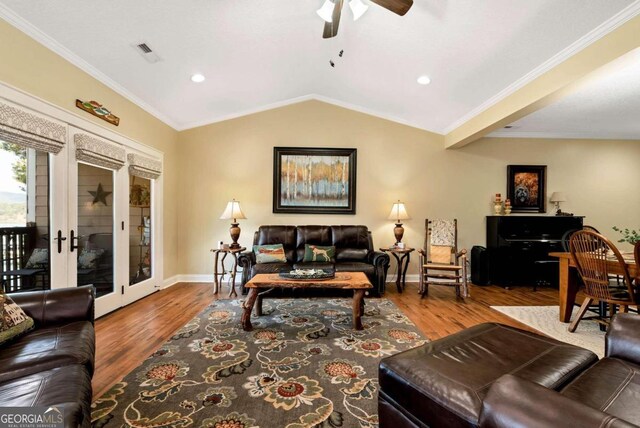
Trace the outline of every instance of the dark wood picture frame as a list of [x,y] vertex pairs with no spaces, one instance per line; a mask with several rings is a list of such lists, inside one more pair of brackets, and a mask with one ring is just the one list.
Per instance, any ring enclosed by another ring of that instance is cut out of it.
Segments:
[[[356,211],[356,185],[357,149],[349,148],[312,148],[274,147],[273,190],[273,213],[319,214],[349,214],[354,215]],[[329,173],[330,177],[321,180],[317,180],[318,175]]]
[[512,212],[519,213],[546,213],[546,165],[507,165],[507,198],[511,200]]

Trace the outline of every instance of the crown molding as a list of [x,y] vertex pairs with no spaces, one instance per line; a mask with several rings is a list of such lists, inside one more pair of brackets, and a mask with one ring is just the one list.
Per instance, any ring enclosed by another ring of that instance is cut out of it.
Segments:
[[262,106],[212,118],[193,122],[184,123],[176,128],[179,132],[199,127],[213,124],[279,108],[312,100],[318,101],[372,116],[407,126],[434,133],[434,131],[412,123],[402,119],[372,110],[364,107],[338,100],[314,93],[267,104]]
[[106,75],[36,27],[14,12],[6,6],[0,3],[0,17],[8,23],[63,58],[106,86],[125,98],[170,127],[177,130],[177,124],[172,120],[110,78]]
[[448,134],[473,118],[506,98],[565,61],[577,53],[605,36],[640,14],[640,0],[636,0],[624,9],[591,31],[581,38],[528,73],[457,120],[447,127],[439,131],[441,134]]
[[550,132],[542,131],[538,132],[528,131],[520,131],[510,132],[506,130],[504,131],[496,131],[486,135],[482,138],[502,138],[525,139],[566,139],[595,140],[619,140],[640,141],[640,136],[631,136],[627,134],[604,134],[596,132]]

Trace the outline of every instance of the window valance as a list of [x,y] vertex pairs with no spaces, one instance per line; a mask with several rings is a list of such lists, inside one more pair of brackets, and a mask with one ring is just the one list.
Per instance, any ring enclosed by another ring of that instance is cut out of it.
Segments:
[[67,125],[2,99],[0,99],[0,140],[25,147],[56,154],[60,152],[67,140]]
[[137,154],[129,153],[127,157],[129,165],[129,172],[131,175],[150,179],[156,179],[162,174],[162,165],[161,161]]
[[76,149],[76,159],[82,161],[99,166],[111,169],[118,170],[125,164],[126,156],[125,148],[116,144],[92,135],[84,133],[78,133],[74,135],[74,141]]

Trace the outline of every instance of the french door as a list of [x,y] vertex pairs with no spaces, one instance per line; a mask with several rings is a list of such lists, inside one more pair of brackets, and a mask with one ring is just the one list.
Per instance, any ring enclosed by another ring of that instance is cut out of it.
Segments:
[[128,252],[128,257],[121,263],[126,266],[127,284],[124,296],[124,304],[128,304],[147,295],[160,287],[160,280],[156,264],[157,260],[156,255],[157,241],[159,234],[156,225],[156,210],[158,209],[155,195],[157,190],[156,181],[150,178],[136,175],[129,173],[128,179],[127,209],[125,215],[128,220],[128,239],[126,245]]
[[71,284],[78,286],[92,284],[96,291],[96,316],[100,316],[145,296],[159,288],[159,281],[153,269],[152,232],[152,211],[153,189],[152,180],[145,180],[131,175],[125,166],[125,149],[83,130],[71,129],[71,139],[76,145],[75,153],[70,151],[68,162],[68,239],[67,274]]
[[0,83],[0,284],[8,292],[14,292],[71,287],[92,284],[97,291],[96,316],[101,316],[157,290],[162,285],[162,200],[154,195],[162,193],[162,153],[130,140],[119,134]]

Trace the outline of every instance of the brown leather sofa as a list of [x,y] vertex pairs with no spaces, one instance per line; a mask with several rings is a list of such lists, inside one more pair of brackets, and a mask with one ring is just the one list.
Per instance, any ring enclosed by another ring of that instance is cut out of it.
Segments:
[[[252,251],[247,251],[240,256],[238,262],[242,269],[242,279],[243,293],[247,293],[244,284],[257,273],[274,273],[286,269],[315,267],[320,268],[332,268],[337,271],[358,272],[365,273],[373,286],[373,295],[382,295],[385,290],[386,275],[389,265],[389,256],[382,252],[374,251],[371,233],[366,226],[345,225],[337,226],[307,226],[265,225],[258,228],[254,235],[253,245],[283,244],[288,263],[256,264],[254,255]],[[305,244],[323,246],[336,246],[335,263],[303,263]],[[317,292],[320,290],[308,290]]]
[[[524,426],[535,428],[542,427],[565,427],[569,425],[577,427],[634,427],[640,425],[640,326],[640,316],[633,314],[616,314],[613,319],[605,337],[605,357],[583,372],[559,391],[549,390],[520,378],[511,376],[502,378],[491,387],[483,405],[480,420],[480,427],[493,428]],[[536,402],[535,409],[528,403],[534,395]]]
[[35,326],[33,330],[17,339],[0,346],[0,407],[56,406],[63,411],[65,427],[89,427],[92,395],[91,379],[93,374],[95,349],[94,314],[95,291],[91,285],[82,287],[10,294],[11,298],[34,320]]
[[538,335],[499,324],[483,324],[385,359],[380,363],[380,382],[379,403],[380,427],[477,427],[490,428],[525,427],[628,427],[640,425],[640,316],[633,314],[618,314],[613,318],[605,340],[605,357],[601,361],[590,351]]

